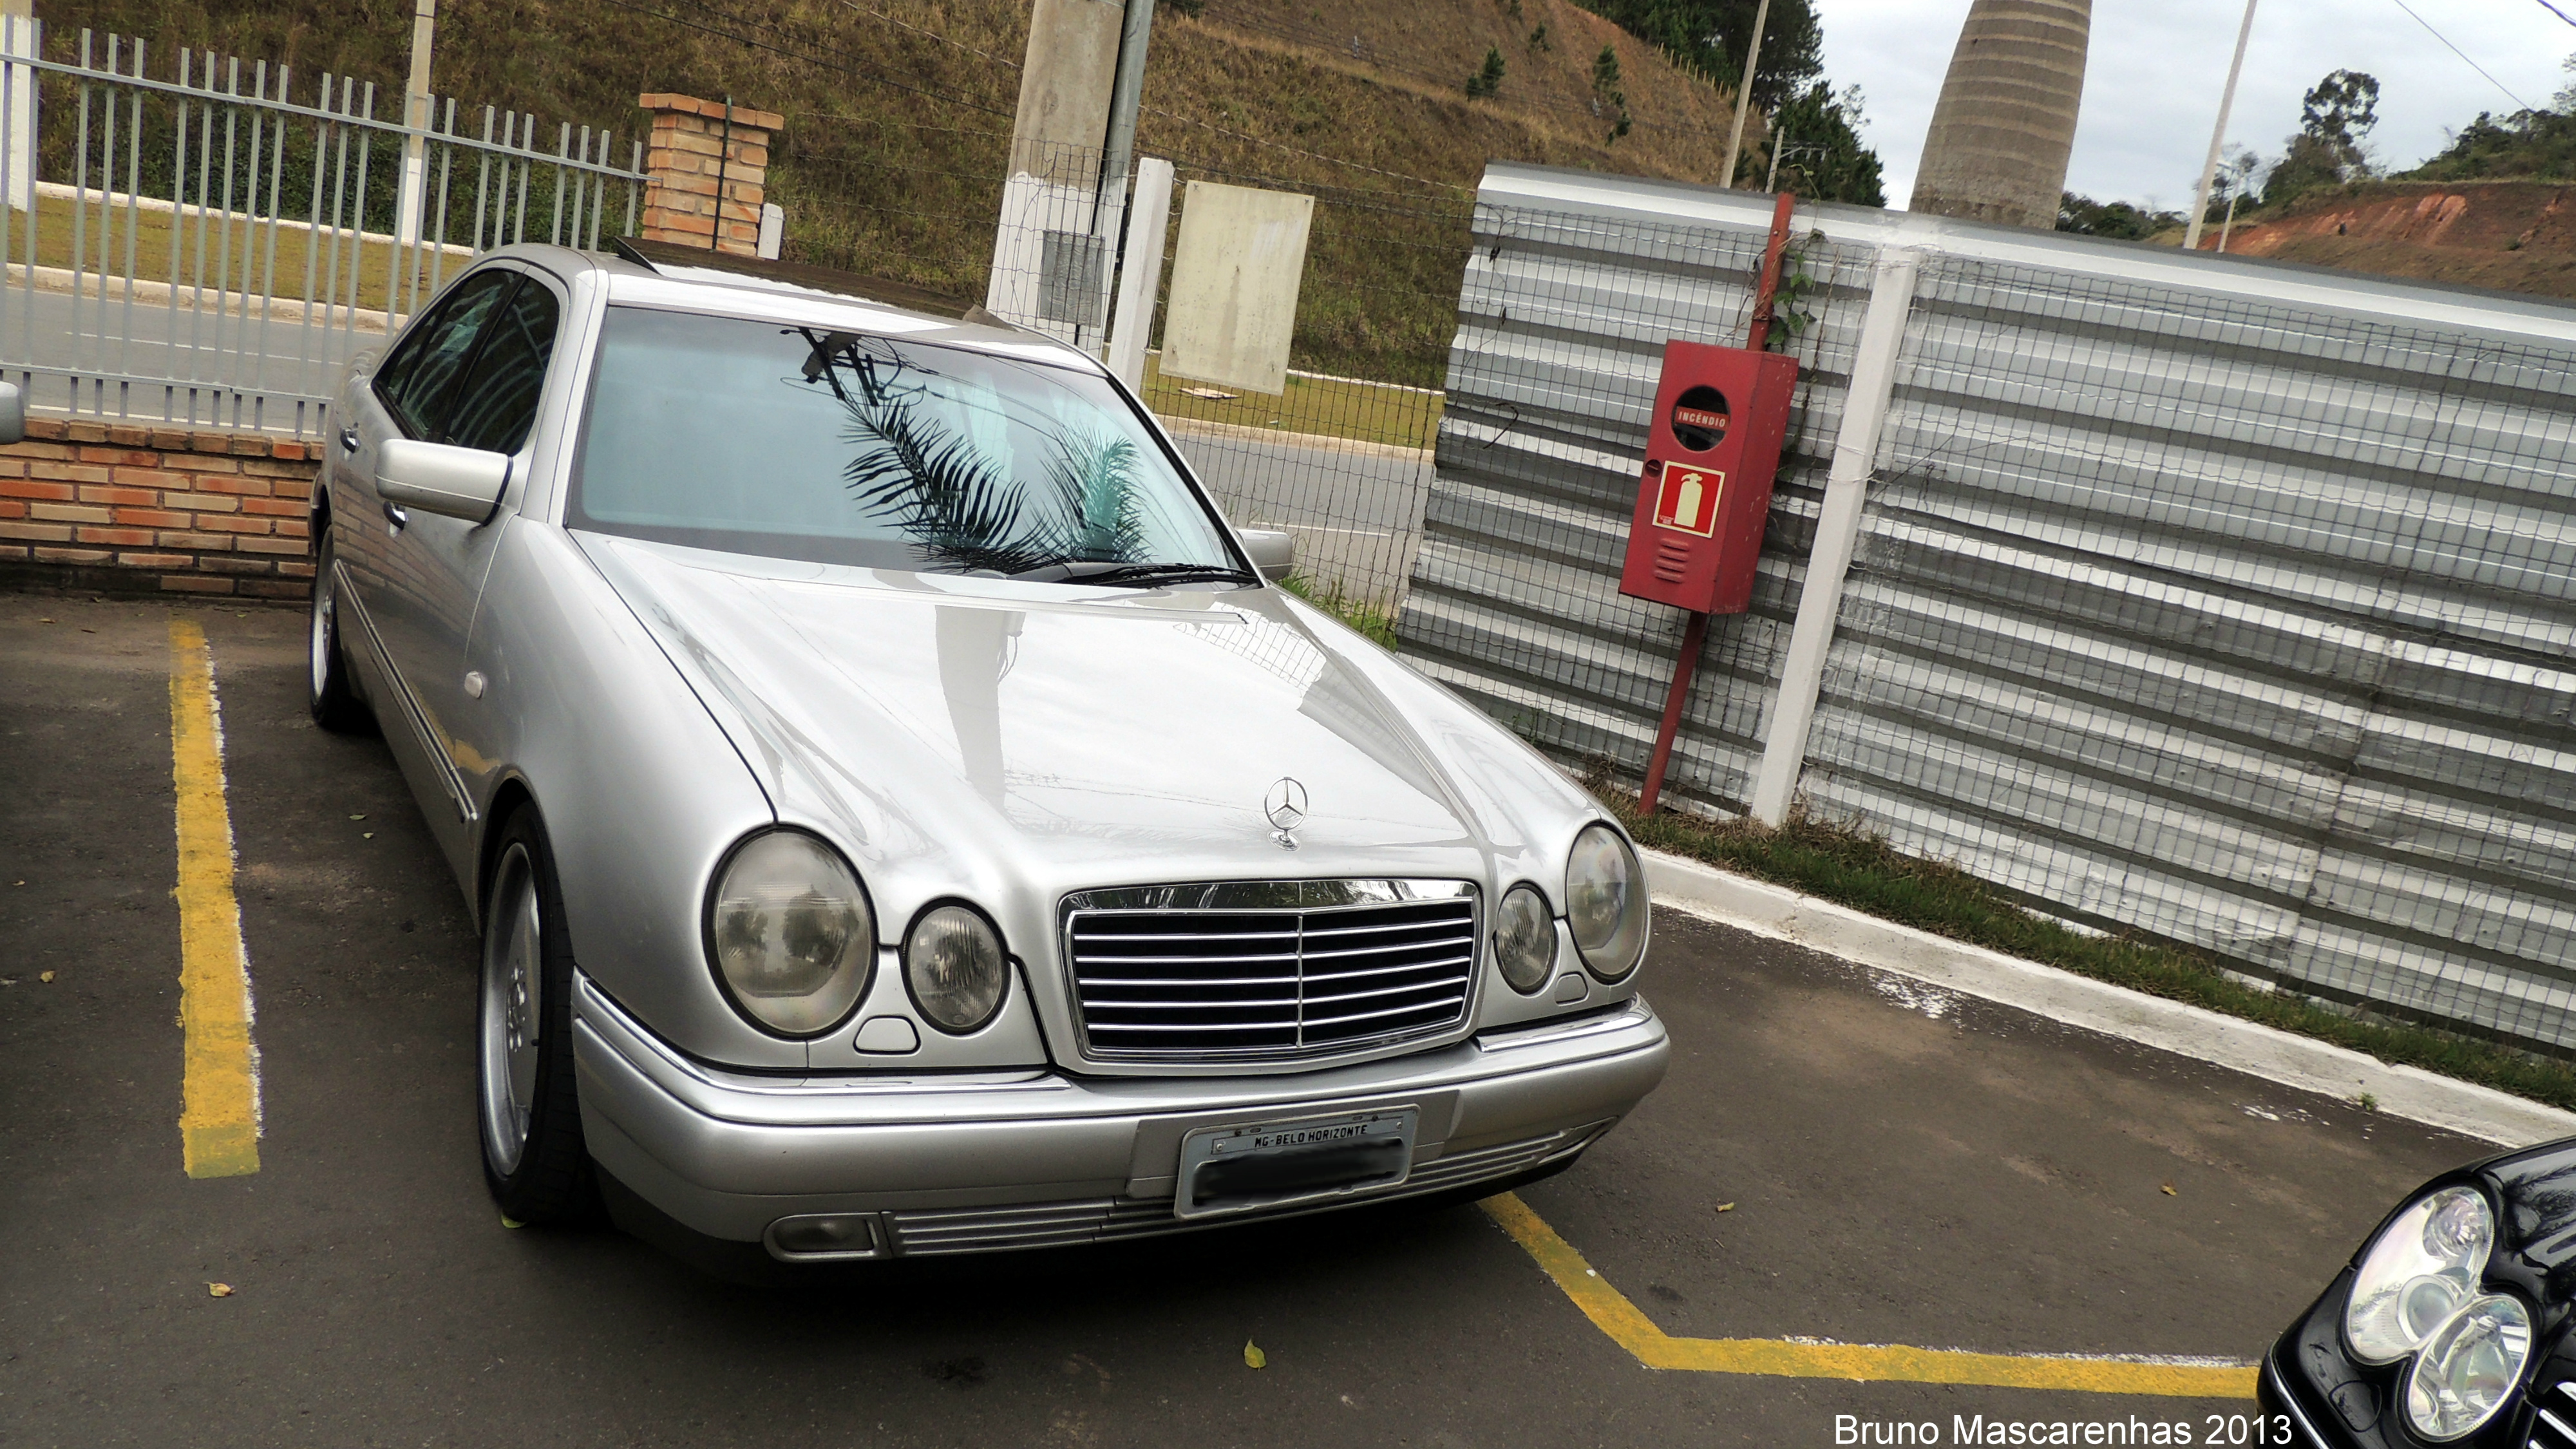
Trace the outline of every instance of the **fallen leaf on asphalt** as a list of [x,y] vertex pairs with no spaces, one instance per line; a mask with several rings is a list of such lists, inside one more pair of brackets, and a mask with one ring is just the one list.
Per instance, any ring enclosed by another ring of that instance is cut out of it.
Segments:
[[221,1298],[232,1296],[235,1290],[230,1284],[218,1282],[209,1282],[207,1286],[210,1297]]
[[1715,1211],[1719,1213],[1725,1213],[1734,1210],[1736,1204],[1732,1202],[1727,1202],[1716,1206]]
[[1267,1363],[1267,1354],[1248,1339],[1242,1351],[1246,1367],[1257,1370],[1265,1368]]
[[2162,1184],[2160,1189],[2163,1194],[2170,1196],[2178,1196],[2177,1190],[2170,1181]]
[[510,1229],[519,1229],[525,1226],[524,1222],[511,1218],[506,1214],[502,1214],[500,1219],[504,1227]]
[[362,832],[362,839],[372,839],[375,832]]
[[49,984],[55,980],[56,973],[51,970],[40,972],[39,977],[40,982]]
[[47,624],[52,624],[56,622],[53,618],[40,618],[40,623]]
[[367,818],[365,814],[352,814],[347,817],[353,821],[360,821]]

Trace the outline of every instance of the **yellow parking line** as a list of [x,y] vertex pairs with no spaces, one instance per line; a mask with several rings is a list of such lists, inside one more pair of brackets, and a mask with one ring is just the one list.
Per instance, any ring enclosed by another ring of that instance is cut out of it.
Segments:
[[2116,1358],[2007,1355],[1896,1346],[1839,1344],[1782,1340],[1673,1338],[1665,1333],[1586,1263],[1583,1257],[1515,1195],[1507,1193],[1483,1201],[1484,1210],[1518,1242],[1595,1325],[1649,1368],[1859,1381],[1895,1381],[2156,1396],[2239,1399],[2252,1398],[2257,1371],[2251,1366]]
[[183,1048],[183,1109],[180,1121],[185,1172],[192,1178],[241,1176],[259,1171],[259,1087],[248,971],[234,886],[233,841],[225,792],[220,722],[206,637],[195,621],[172,619],[170,691],[178,864],[176,895],[180,914]]

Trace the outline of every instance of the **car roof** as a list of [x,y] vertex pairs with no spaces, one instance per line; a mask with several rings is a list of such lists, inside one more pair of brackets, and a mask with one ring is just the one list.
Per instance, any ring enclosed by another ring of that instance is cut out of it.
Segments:
[[1042,332],[1021,328],[979,306],[917,285],[808,264],[732,255],[666,242],[621,237],[608,243],[613,250],[592,252],[545,244],[519,244],[499,248],[489,255],[520,258],[559,273],[589,270],[605,276],[613,300],[764,319],[807,317],[816,323],[1017,355],[1096,372],[1106,371],[1093,357]]

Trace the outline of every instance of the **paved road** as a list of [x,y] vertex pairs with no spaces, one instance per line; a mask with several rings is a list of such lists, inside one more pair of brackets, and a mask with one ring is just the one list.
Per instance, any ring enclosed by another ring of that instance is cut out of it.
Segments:
[[326,325],[317,306],[311,328],[282,314],[276,321],[218,312],[210,289],[205,310],[135,302],[130,309],[120,296],[101,301],[94,276],[84,297],[11,285],[0,298],[0,359],[9,363],[220,384],[242,390],[329,397],[351,349],[380,345],[381,334]]
[[[1835,1417],[2169,1418],[2248,1410],[2235,1403],[1646,1370],[1593,1327],[1482,1212],[1381,1211],[1130,1246],[825,1275],[800,1288],[728,1287],[617,1233],[509,1231],[479,1182],[469,1070],[474,953],[462,907],[379,741],[318,733],[301,708],[302,616],[282,609],[187,610],[212,636],[266,1108],[261,1172],[211,1181],[181,1175],[167,605],[0,595],[0,1103],[0,1425],[21,1445],[173,1444],[982,1445],[1001,1444],[1828,1445]],[[1670,1335],[1796,1337],[2012,1352],[2255,1356],[2395,1196],[2476,1145],[1663,912],[1647,990],[1672,1025],[1677,1059],[1667,1086],[1572,1173],[1525,1190],[1526,1203]]]
[[1301,567],[1328,587],[1338,584],[1349,595],[1392,603],[1403,593],[1419,543],[1433,470],[1426,456],[1393,450],[1311,446],[1195,430],[1185,421],[1170,424],[1180,446],[1230,517],[1240,524],[1286,527],[1298,536]]

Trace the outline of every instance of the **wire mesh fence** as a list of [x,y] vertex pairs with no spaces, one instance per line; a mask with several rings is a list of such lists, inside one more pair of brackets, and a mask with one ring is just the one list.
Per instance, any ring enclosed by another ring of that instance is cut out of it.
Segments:
[[12,93],[24,86],[34,105],[0,105],[0,189],[11,202],[0,245],[0,365],[38,408],[130,422],[319,434],[335,376],[356,350],[376,344],[479,250],[535,238],[586,246],[633,228],[644,185],[635,144],[560,122],[548,133],[535,116],[435,99],[423,126],[405,126],[399,99],[328,73],[304,79],[286,67],[89,31],[48,36],[34,20],[0,16],[0,48]]
[[[1813,718],[1794,762],[1807,808],[1959,865],[2061,919],[2183,944],[2284,989],[2559,1053],[2576,1049],[2576,744],[2576,310],[1824,208],[1825,230],[1790,267],[1803,380],[1751,612],[1714,626],[1674,760],[1673,786],[1698,809],[1740,810],[1764,751],[1874,259],[1890,244],[1924,248]],[[1399,629],[1406,654],[1572,765],[1605,758],[1633,779],[1642,767],[1685,616],[1615,592],[1663,340],[1735,341],[1762,232],[1758,200],[1521,169],[1493,183],[1478,219],[1425,545]]]

